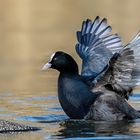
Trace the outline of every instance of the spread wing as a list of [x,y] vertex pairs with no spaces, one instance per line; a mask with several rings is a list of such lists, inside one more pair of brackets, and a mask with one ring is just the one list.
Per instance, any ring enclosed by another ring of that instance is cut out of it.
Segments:
[[111,30],[111,27],[107,24],[107,20],[105,18],[101,20],[99,17],[96,17],[94,21],[92,21],[88,19],[85,21],[83,21],[82,28],[80,29],[82,30],[77,32],[77,36],[78,44],[76,44],[76,50],[79,56],[81,57],[82,61],[82,70],[81,75],[87,80],[92,79],[91,81],[103,72],[106,68],[107,64],[108,64],[110,59],[113,55],[114,53],[119,52],[122,48],[122,43],[120,37],[116,34],[110,34]]
[[121,54],[115,54],[110,61],[108,70],[105,73],[98,81],[96,87],[103,85],[104,86],[109,89],[114,91],[123,97],[127,99],[129,99],[128,98],[132,91],[135,86],[140,85],[140,31],[136,36],[129,44],[124,47],[120,53]]

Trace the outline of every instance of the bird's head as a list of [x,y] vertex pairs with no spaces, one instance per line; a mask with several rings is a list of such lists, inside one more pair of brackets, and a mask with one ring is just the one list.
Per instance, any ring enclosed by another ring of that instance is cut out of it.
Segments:
[[42,69],[45,70],[49,69],[47,68],[52,68],[64,73],[69,73],[78,74],[78,66],[74,59],[68,54],[64,52],[60,51],[56,51],[58,52],[53,53],[50,58],[49,62],[44,65]]

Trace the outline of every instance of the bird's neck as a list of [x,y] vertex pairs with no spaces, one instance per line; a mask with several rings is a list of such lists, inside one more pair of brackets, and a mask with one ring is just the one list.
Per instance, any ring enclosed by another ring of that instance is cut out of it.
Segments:
[[77,63],[74,61],[73,62],[69,61],[64,65],[63,64],[63,68],[62,66],[59,68],[57,69],[59,70],[61,75],[64,74],[77,75],[78,75],[79,72]]

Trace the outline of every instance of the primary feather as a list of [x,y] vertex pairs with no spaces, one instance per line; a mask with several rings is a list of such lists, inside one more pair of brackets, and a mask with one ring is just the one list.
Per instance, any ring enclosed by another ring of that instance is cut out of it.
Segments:
[[99,76],[105,69],[108,64],[110,59],[113,55],[114,53],[119,52],[122,48],[122,43],[120,37],[116,34],[110,34],[111,30],[111,25],[110,27],[107,23],[107,21],[105,18],[101,20],[98,16],[97,16],[94,21],[92,21],[88,19],[85,22],[84,20],[82,26],[81,31],[79,31],[77,32],[77,36],[78,44],[76,44],[76,50],[79,55],[82,59],[82,70],[81,75],[85,78],[88,83],[88,84],[92,85],[98,75],[99,78]]

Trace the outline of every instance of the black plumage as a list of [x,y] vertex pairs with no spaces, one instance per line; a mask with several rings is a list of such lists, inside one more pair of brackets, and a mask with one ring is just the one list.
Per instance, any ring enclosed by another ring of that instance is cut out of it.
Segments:
[[113,121],[127,119],[135,119],[139,117],[140,113],[130,106],[126,100],[132,93],[134,87],[140,84],[140,56],[138,52],[140,49],[140,33],[138,33],[134,39],[127,45],[123,47],[120,37],[116,34],[111,34],[111,27],[107,24],[107,20],[105,18],[101,21],[99,17],[96,17],[94,21],[89,20],[83,21],[81,31],[77,31],[77,38],[78,42],[76,46],[76,50],[78,54],[82,59],[82,70],[80,75],[79,73],[78,66],[75,60],[68,54],[64,52],[60,51],[57,52],[52,55],[50,61],[42,68],[45,69],[52,68],[58,70],[60,73],[58,81],[58,95],[60,103],[63,109],[68,116],[72,119],[88,119],[109,121]]

